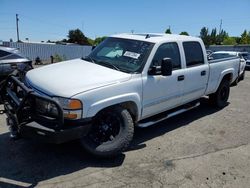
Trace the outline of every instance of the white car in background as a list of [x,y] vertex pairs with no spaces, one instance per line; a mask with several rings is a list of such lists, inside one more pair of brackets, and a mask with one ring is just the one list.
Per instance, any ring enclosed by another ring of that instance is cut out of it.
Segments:
[[246,52],[243,52],[242,55],[245,60],[246,60],[246,64],[245,68],[246,70],[250,70],[250,53]]
[[238,56],[240,58],[240,62],[239,75],[237,81],[237,82],[243,80],[244,80],[245,74],[246,61],[244,57],[243,56],[246,52],[230,51],[217,51],[213,53],[209,56],[213,58],[211,59],[217,59],[229,57]]

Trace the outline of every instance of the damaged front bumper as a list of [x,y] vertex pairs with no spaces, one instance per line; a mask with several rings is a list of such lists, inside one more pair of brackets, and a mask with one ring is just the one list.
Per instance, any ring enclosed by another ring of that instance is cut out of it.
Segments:
[[[71,140],[78,139],[82,137],[87,134],[90,128],[91,124],[91,119],[73,120],[65,120],[63,116],[63,110],[58,102],[49,97],[40,95],[32,89],[29,88],[15,76],[11,75],[6,80],[1,86],[0,97],[1,95],[1,100],[4,106],[3,112],[7,115],[7,124],[10,128],[11,132],[19,135],[23,137],[33,138],[47,142],[52,143],[62,143]],[[54,111],[51,114],[50,112],[41,110],[38,102],[43,101],[53,106]]]

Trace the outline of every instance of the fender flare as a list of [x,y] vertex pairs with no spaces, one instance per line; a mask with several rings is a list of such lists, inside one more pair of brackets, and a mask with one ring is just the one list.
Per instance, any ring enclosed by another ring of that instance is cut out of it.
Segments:
[[127,94],[115,96],[101,100],[96,102],[91,105],[90,106],[87,112],[86,117],[94,117],[97,113],[106,108],[111,106],[127,102],[132,102],[136,105],[137,109],[137,118],[138,120],[141,116],[141,100],[139,95],[135,93],[130,93],[128,94]]
[[216,92],[222,80],[224,79],[225,75],[226,75],[230,74],[231,76],[230,84],[234,79],[233,77],[234,73],[234,69],[232,68],[228,68],[230,69],[227,69],[221,72],[219,80],[216,86],[216,90],[215,90]]

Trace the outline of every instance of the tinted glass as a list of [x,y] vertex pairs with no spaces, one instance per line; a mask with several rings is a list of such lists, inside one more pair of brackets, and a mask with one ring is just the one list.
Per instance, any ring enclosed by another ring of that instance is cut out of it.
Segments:
[[85,59],[88,61],[99,64],[106,67],[115,68],[118,70],[131,73],[132,72],[139,72],[141,71],[154,44],[149,42],[140,41],[127,39],[115,38],[110,37],[112,38],[108,38],[95,48],[90,55]]
[[186,62],[187,67],[188,67],[204,64],[204,60],[203,53],[200,43],[196,42],[184,42],[183,45],[185,54]]
[[11,54],[11,53],[1,50],[0,51],[0,58],[1,58],[10,54]]
[[171,58],[173,65],[173,69],[180,69],[181,67],[180,55],[179,50],[177,43],[164,43],[166,44],[162,44],[157,50],[153,59],[152,64],[154,66],[160,66],[162,61],[162,59],[167,58]]

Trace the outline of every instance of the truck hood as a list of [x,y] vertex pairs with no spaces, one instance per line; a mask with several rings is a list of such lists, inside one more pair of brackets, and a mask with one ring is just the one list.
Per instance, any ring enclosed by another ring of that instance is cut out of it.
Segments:
[[80,59],[72,60],[54,64],[31,70],[26,75],[26,83],[31,87],[38,91],[47,95],[52,96],[71,97],[74,95],[91,90],[102,87],[117,83],[126,81],[131,78],[131,74],[126,73],[122,72],[109,68],[86,61]]

